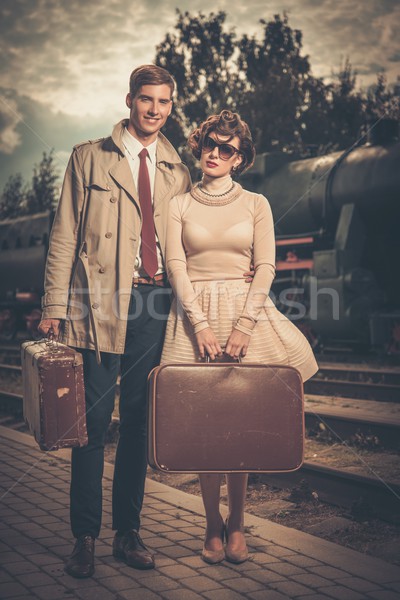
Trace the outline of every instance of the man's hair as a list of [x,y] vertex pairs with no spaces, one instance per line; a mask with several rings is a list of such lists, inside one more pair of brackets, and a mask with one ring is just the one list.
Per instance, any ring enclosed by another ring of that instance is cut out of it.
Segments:
[[147,85],[160,85],[165,84],[169,86],[171,91],[171,97],[175,88],[175,82],[171,74],[164,68],[151,64],[149,65],[143,65],[133,70],[130,76],[129,86],[130,90],[130,94],[133,99],[136,96],[142,86]]
[[236,167],[235,174],[239,175],[253,165],[255,158],[255,149],[251,134],[247,123],[240,118],[239,114],[226,110],[222,110],[220,114],[216,114],[209,117],[198,126],[190,135],[188,139],[188,144],[195,158],[199,160],[201,156],[204,139],[210,132],[215,132],[217,136],[228,136],[228,141],[232,140],[236,135],[240,141],[240,153],[242,157],[242,162]]

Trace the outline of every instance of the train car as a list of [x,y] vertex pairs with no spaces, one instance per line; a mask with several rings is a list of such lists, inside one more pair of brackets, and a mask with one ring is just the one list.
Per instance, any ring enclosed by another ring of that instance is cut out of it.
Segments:
[[360,348],[379,348],[391,353],[400,351],[400,279],[398,275],[400,254],[400,144],[398,140],[398,123],[386,120],[376,124],[366,144],[353,146],[349,150],[302,160],[293,160],[288,154],[280,153],[259,155],[253,168],[247,173],[245,185],[256,192],[263,193],[269,200],[273,211],[277,244],[277,273],[273,288],[276,304],[302,328],[312,343],[324,346],[356,346]]
[[0,339],[7,340],[13,339],[19,331],[31,337],[36,337],[37,327],[40,320],[40,299],[43,293],[43,285],[45,264],[48,248],[49,235],[54,215],[51,211],[7,220],[0,221]]

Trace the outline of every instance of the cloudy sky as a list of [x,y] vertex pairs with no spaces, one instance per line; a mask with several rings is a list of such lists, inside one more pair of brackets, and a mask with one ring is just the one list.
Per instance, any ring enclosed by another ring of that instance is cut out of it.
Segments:
[[173,27],[176,20],[175,8],[196,13],[200,10],[205,14],[226,10],[228,27],[235,27],[238,33],[260,33],[259,18],[270,20],[275,13],[289,13],[289,24],[303,32],[304,53],[309,54],[313,73],[328,79],[348,55],[359,74],[357,83],[365,88],[376,80],[376,73],[384,70],[389,82],[394,82],[400,71],[400,4],[398,0],[248,0],[146,0],[0,0],[0,191],[10,174],[21,172],[26,179],[30,179],[34,163],[39,161],[43,152],[55,147],[59,170],[61,174],[72,146],[78,142],[108,134],[113,124],[127,114],[124,102],[129,74],[134,67],[154,60],[156,46]]

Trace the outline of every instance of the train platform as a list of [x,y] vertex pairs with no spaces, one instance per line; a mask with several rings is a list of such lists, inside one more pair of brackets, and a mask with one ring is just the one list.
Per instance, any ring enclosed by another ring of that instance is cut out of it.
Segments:
[[336,599],[341,600],[397,600],[400,596],[400,568],[338,545],[248,514],[246,518],[250,559],[240,566],[226,562],[213,566],[205,564],[200,557],[205,522],[201,499],[151,480],[147,480],[141,532],[146,544],[156,553],[156,570],[138,571],[113,558],[111,552],[113,533],[111,529],[111,488],[113,465],[106,464],[104,482],[105,493],[103,526],[100,538],[96,542],[96,572],[92,579],[76,580],[64,572],[64,561],[71,551],[73,542],[69,527],[69,451],[42,453],[30,436],[0,426],[1,479],[0,532],[0,598],[4,600],[60,600],[238,600],[242,598],[252,600],[281,600],[297,598],[304,600]]

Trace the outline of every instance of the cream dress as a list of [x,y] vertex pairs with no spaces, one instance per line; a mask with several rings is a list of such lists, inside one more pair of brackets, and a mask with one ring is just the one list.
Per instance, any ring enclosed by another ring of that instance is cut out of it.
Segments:
[[[194,186],[190,192],[172,199],[169,210],[166,251],[166,269],[175,295],[168,320],[161,363],[196,362],[200,360],[195,333],[211,326],[221,346],[225,346],[233,328],[251,336],[247,353],[241,362],[290,365],[298,369],[304,382],[319,370],[312,351],[307,340],[297,327],[278,311],[268,295],[275,273],[275,244],[273,218],[269,203],[264,196],[244,190],[238,183],[232,183],[231,189],[226,193],[219,195],[212,194],[199,185]],[[254,264],[255,275],[251,284],[245,282],[243,273],[249,271],[251,260]]]

